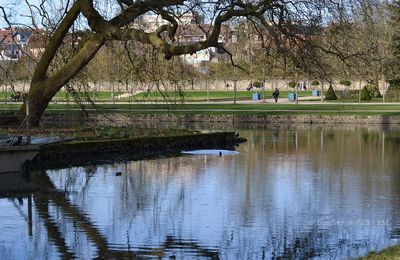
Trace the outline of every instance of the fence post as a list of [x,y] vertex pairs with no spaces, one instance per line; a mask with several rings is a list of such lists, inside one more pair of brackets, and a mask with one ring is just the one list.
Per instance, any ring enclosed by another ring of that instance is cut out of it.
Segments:
[[29,105],[29,101],[27,98],[25,102],[26,106],[26,127],[27,141],[27,145],[30,145],[31,141],[30,126],[30,114]]

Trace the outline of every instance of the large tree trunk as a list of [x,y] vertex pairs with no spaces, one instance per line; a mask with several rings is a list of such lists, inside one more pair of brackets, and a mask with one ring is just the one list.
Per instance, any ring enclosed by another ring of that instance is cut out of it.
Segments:
[[[27,98],[29,104],[30,126],[38,126],[43,113],[48,106],[51,100],[62,87],[78,73],[81,69],[87,65],[104,43],[104,38],[100,35],[90,38],[74,56],[63,67],[50,77],[43,75],[40,77],[34,77],[32,80]],[[20,114],[25,115],[26,113],[26,103],[20,108]],[[40,74],[41,68],[40,63],[34,72]]]
[[48,106],[51,100],[60,89],[60,88],[56,87],[48,86],[44,83],[36,82],[37,83],[32,82],[30,88],[28,95],[23,105],[20,110],[20,115],[26,115],[26,106],[27,106],[26,102],[28,102],[29,112],[29,122],[31,126],[35,127],[39,126],[40,120],[45,110]]
[[[53,32],[32,76],[31,88],[27,97],[31,126],[38,126],[43,113],[54,95],[70,80],[86,66],[105,42],[110,40],[129,41],[135,41],[150,45],[164,52],[166,58],[187,54],[193,54],[200,50],[221,45],[218,40],[224,23],[235,17],[258,17],[261,23],[266,23],[263,16],[267,11],[271,12],[275,10],[272,4],[277,1],[257,1],[253,3],[246,3],[244,9],[242,4],[230,3],[221,5],[226,9],[214,14],[214,23],[208,33],[206,39],[185,45],[178,45],[174,43],[178,26],[178,22],[172,12],[165,9],[173,9],[178,6],[183,5],[185,1],[181,0],[149,1],[118,1],[121,6],[121,12],[109,20],[98,11],[93,0],[76,0],[66,5],[67,9]],[[79,50],[68,58],[66,64],[55,72],[49,69],[63,43],[70,44],[66,37],[81,13],[86,19],[89,27],[83,38],[87,41],[77,44]],[[154,11],[160,13],[163,18],[169,21],[170,25],[164,24],[151,33],[130,26],[136,18],[149,12]],[[23,115],[26,111],[26,104],[19,110]],[[164,32],[169,34],[169,39],[163,37]],[[282,7],[287,6],[282,3]]]

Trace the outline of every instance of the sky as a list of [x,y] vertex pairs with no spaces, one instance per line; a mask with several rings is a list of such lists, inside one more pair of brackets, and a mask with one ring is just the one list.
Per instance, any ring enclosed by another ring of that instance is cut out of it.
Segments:
[[[0,0],[0,6],[4,8],[6,12],[9,17],[10,22],[20,24],[26,24],[31,25],[30,12],[29,8],[24,0]],[[46,11],[48,12],[57,19],[57,13],[60,18],[60,14],[63,13],[64,8],[67,1],[55,0],[48,0],[45,5],[46,7]],[[110,1],[99,1],[96,6],[102,15],[107,19],[112,18],[108,16],[115,14],[116,9],[114,9],[118,6]],[[0,28],[8,26],[1,13],[0,20]],[[38,7],[41,1],[41,0],[29,0],[29,3]],[[40,27],[40,19],[37,19],[38,26]],[[33,8],[34,9],[37,13],[37,9]]]
[[[25,23],[25,24],[29,22],[29,20],[27,17],[23,17],[29,14],[28,9],[23,3],[23,1],[17,0],[0,0],[0,6],[4,8],[8,16],[9,14],[10,16],[10,22],[16,23],[15,22],[21,23]],[[7,26],[7,24],[3,16],[3,14],[1,14],[0,19],[0,27],[2,28]]]

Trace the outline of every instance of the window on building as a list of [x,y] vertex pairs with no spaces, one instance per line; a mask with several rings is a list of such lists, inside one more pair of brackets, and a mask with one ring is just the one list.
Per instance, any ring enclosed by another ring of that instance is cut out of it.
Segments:
[[232,42],[237,42],[237,35],[232,35]]

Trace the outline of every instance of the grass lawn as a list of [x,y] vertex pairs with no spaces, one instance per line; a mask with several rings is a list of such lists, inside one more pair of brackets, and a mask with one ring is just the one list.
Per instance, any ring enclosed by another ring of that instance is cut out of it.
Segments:
[[[379,105],[357,104],[337,104],[333,103],[317,104],[284,104],[259,103],[255,104],[180,104],[114,104],[116,105],[108,104],[101,104],[96,107],[103,109],[124,109],[147,110],[158,110],[162,109],[167,110],[215,110],[213,111],[224,110],[233,111],[244,110],[248,111],[255,110],[267,111],[272,110],[276,111],[289,110],[307,111],[320,110],[328,111],[337,110],[349,111],[360,110],[376,111],[379,110],[398,110],[400,113],[400,105],[398,104],[389,105],[385,104]],[[61,105],[55,104],[50,107],[59,109],[68,108],[68,106],[60,104]]]
[[[5,96],[6,98],[6,93],[4,92],[0,92],[0,102],[4,102]],[[11,96],[10,95],[10,93],[7,93],[7,97]]]
[[[187,90],[183,92],[166,91],[162,93],[158,91],[146,92],[142,92],[130,97],[124,97],[117,100],[117,96],[126,93],[124,92],[114,92],[115,102],[121,101],[124,102],[163,101],[189,101],[187,102],[193,101],[197,102],[206,101],[229,101],[234,99],[234,91],[195,91]],[[92,100],[99,101],[97,102],[105,101],[112,102],[112,91],[101,91],[99,92],[78,93],[82,100],[86,100],[87,95]],[[252,100],[253,93],[259,93],[263,100],[264,91],[237,91],[236,96],[237,100]],[[58,102],[63,101],[73,101],[72,95],[64,91],[62,91],[57,93],[53,100]],[[333,103],[357,103],[359,99],[339,99],[341,100],[331,101]],[[313,91],[298,91],[299,97],[311,96]],[[282,90],[279,98],[287,99],[289,93],[294,91]],[[272,90],[265,90],[265,99],[272,99]],[[375,98],[370,101],[361,101],[364,103],[376,102],[377,103],[382,102],[382,98]],[[0,102],[4,101],[6,93],[4,92],[0,92]],[[7,91],[7,97],[10,97],[11,93]],[[308,101],[315,101],[315,99],[311,99]]]
[[[124,97],[117,100],[117,96],[126,93],[124,92],[114,92],[115,100],[116,102],[121,101],[147,101],[182,100],[191,101],[224,100],[233,100],[234,96],[234,91],[191,91],[189,90],[184,92],[179,92],[169,91],[161,93],[159,91],[149,92],[142,92],[130,97]],[[112,91],[102,91],[98,92],[79,93],[79,95],[84,101],[88,96],[91,100],[104,101],[112,101]],[[236,96],[238,100],[252,100],[252,93],[260,93],[262,100],[264,92],[262,91],[237,91]],[[62,91],[57,93],[53,100],[54,101],[62,101],[73,100],[72,94]],[[312,91],[298,91],[299,97],[308,96],[312,95]],[[290,91],[280,91],[280,98],[287,98]],[[272,98],[272,91],[270,90],[265,91],[265,98]],[[5,92],[0,92],[0,102],[5,99]],[[11,93],[7,93],[8,98]]]
[[[115,102],[120,102],[118,101],[127,102],[132,101],[132,102],[155,101],[195,101],[221,101],[225,100],[229,101],[234,99],[234,91],[189,91],[181,92],[168,91],[162,93],[158,91],[150,92],[142,92],[130,97],[117,98],[117,96],[126,93],[124,92],[114,92]],[[102,101],[112,102],[112,92],[106,91],[98,92],[78,93],[82,100],[86,101],[88,96],[93,101],[101,102]],[[264,92],[262,91],[254,92],[256,91],[237,91],[236,96],[237,100],[252,100],[253,93],[260,93],[262,100]],[[64,91],[62,91],[57,93],[52,100],[56,102],[67,101],[73,102],[73,98],[71,94]],[[312,91],[299,91],[298,93],[299,97],[310,96],[312,95]],[[290,91],[280,91],[280,98],[287,98]],[[273,91],[269,90],[265,92],[265,99],[272,99],[272,92]],[[0,102],[5,99],[5,92],[0,92]],[[8,98],[12,93],[7,93]]]
[[[296,105],[295,103],[287,104],[264,103],[249,104],[234,104],[218,103],[214,104],[210,103],[204,104],[181,104],[177,103],[159,104],[138,104],[134,103],[130,104],[96,104],[96,107],[100,109],[124,109],[147,110],[226,110],[232,111],[237,110],[260,110],[264,111],[273,110],[277,111],[288,110],[308,111],[319,110],[329,111],[336,110],[350,111],[361,110],[375,111],[384,110],[395,110],[400,112],[400,104],[357,104],[335,103],[301,104],[301,102]],[[79,106],[71,103],[72,104],[51,104],[49,109],[70,109],[79,108]],[[15,109],[20,107],[20,104],[10,103],[6,104],[0,104],[0,109]],[[92,106],[87,105],[87,109]]]
[[[357,99],[341,99],[333,101],[330,102],[352,103],[356,103],[360,101],[359,100],[358,97]],[[378,103],[383,102],[383,98],[372,98],[372,99],[368,101],[362,100],[361,99],[361,103]]]
[[[148,100],[157,100],[172,99],[192,101],[220,100],[233,100],[234,96],[234,91],[189,91],[179,92],[169,91],[161,93],[157,91],[151,92],[143,92],[135,95],[130,99],[139,101]],[[237,99],[242,100],[252,100],[252,93],[259,93],[262,100],[264,92],[262,91],[237,91],[236,94]],[[308,96],[312,96],[312,91],[298,91],[299,97]],[[287,98],[290,91],[280,91],[280,98]],[[265,90],[265,98],[272,98],[272,90]],[[130,97],[121,99],[124,101],[129,101]]]

